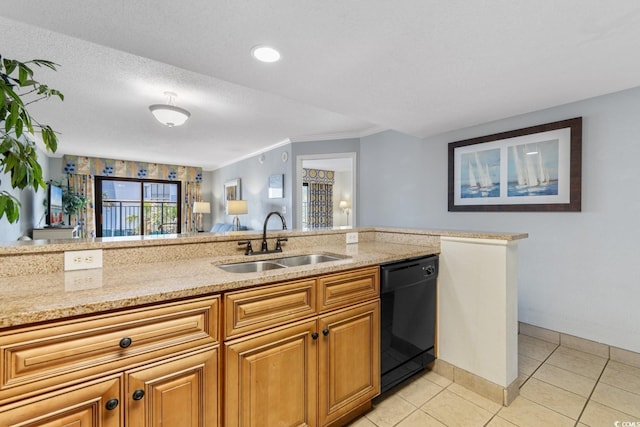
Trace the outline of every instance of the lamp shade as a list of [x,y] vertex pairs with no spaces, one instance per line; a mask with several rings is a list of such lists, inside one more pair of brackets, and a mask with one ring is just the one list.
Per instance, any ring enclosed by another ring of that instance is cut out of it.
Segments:
[[210,203],[208,202],[195,202],[193,206],[193,213],[210,213]]
[[341,209],[345,209],[349,207],[348,201],[344,200],[343,200],[339,202],[339,208]]
[[227,215],[242,215],[248,213],[248,206],[246,200],[228,200],[227,203]]
[[179,126],[184,124],[190,116],[190,112],[182,108],[176,106],[165,104],[155,104],[149,106],[149,109],[156,119],[161,123],[169,127]]

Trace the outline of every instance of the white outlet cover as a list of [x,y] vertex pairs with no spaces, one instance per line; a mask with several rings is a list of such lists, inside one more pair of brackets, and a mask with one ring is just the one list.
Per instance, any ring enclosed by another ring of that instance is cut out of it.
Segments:
[[102,249],[96,249],[92,250],[70,251],[64,251],[64,271],[80,270],[95,269],[102,268],[103,262],[103,258]]
[[348,232],[350,233],[346,233],[346,243],[349,244],[353,244],[358,243],[358,233],[356,232]]

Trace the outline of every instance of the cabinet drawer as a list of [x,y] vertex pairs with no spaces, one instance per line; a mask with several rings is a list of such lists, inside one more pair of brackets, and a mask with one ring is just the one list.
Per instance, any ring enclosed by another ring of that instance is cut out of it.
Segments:
[[33,327],[0,333],[0,403],[19,394],[23,396],[36,392],[43,392],[59,385],[81,378],[85,380],[95,376],[117,371],[151,361],[170,354],[175,354],[218,342],[217,330],[219,306],[219,297],[208,298],[136,309],[53,323],[37,328]]
[[319,312],[323,312],[347,306],[375,298],[379,298],[380,291],[379,284],[379,267],[377,266],[335,274],[323,276],[318,278],[318,308]]
[[0,407],[0,426],[88,426],[119,427],[124,425],[123,418],[123,401],[121,397],[122,380],[121,376],[113,376],[101,380],[71,387],[17,402],[13,404]]
[[250,290],[233,292],[224,295],[225,323],[225,339],[260,330],[270,327],[301,319],[316,313],[315,279],[304,280]]

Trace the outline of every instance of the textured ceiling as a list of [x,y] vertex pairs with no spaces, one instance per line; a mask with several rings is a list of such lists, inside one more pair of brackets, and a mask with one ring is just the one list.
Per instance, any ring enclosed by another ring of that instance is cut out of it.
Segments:
[[[640,85],[640,4],[635,0],[511,0],[457,1],[427,0],[335,0],[167,1],[32,0],[16,2],[0,11],[0,55],[16,59],[47,58],[61,65],[58,72],[38,71],[37,77],[64,92],[66,100],[33,104],[35,117],[62,133],[58,154],[75,154],[200,166],[210,170],[287,141],[363,136],[387,128],[422,137],[608,93]],[[163,91],[178,92],[176,104],[191,111],[192,117],[183,127],[167,128],[154,121],[147,106],[164,102]],[[283,60],[274,64],[259,64],[250,57],[251,47],[267,43],[280,49]]]

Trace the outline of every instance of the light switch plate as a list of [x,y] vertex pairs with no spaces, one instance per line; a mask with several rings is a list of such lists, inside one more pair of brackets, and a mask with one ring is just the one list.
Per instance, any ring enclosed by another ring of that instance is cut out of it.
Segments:
[[64,271],[81,270],[102,268],[103,264],[102,249],[96,249],[92,250],[70,251],[64,251]]
[[350,233],[346,233],[346,242],[347,244],[351,244],[358,243],[358,232],[348,232]]

